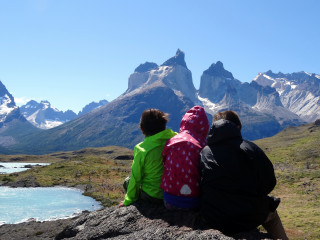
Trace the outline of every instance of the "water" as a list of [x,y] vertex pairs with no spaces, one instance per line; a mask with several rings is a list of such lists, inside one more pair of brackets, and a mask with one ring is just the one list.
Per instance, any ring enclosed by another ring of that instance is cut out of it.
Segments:
[[24,171],[30,169],[28,168],[23,167],[27,165],[32,165],[32,166],[36,165],[47,166],[45,165],[50,165],[50,163],[24,163],[18,162],[20,163],[8,162],[0,162],[0,174],[9,174],[11,173]]
[[92,198],[85,196],[83,196],[81,191],[77,189],[63,187],[29,188],[18,188],[0,187],[0,225],[5,223],[10,224],[18,223],[34,219],[38,221],[43,221],[52,220],[71,217],[85,210],[93,211],[101,208],[101,204]]

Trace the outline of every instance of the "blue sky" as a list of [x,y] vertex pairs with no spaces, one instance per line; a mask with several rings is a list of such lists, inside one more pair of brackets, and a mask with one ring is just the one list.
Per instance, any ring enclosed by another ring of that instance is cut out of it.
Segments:
[[0,0],[0,80],[19,102],[30,99],[50,101],[52,105],[60,110],[70,109],[77,112],[89,102],[104,99],[113,100],[126,90],[129,76],[139,64],[149,61],[161,64],[174,55],[178,48],[185,52],[187,66],[191,70],[195,87],[199,89],[201,73],[218,60],[223,62],[226,69],[232,72],[234,77],[244,82],[250,82],[258,73],[268,71],[290,73],[304,70],[311,73],[320,73],[320,20],[319,16],[320,0],[270,0],[266,1],[246,0],[209,0],[205,1],[173,0],[156,1],[144,0],[128,1],[90,0],[20,0],[14,1]]

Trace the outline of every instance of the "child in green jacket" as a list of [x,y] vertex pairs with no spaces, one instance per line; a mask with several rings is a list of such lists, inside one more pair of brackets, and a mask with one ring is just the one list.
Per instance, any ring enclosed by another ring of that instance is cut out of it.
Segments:
[[145,200],[156,203],[163,203],[163,193],[160,187],[162,176],[164,170],[162,160],[162,151],[167,140],[176,135],[177,134],[170,129],[166,129],[166,124],[168,120],[168,115],[157,109],[148,109],[143,112],[140,119],[140,128],[145,137],[144,141],[136,145],[134,149],[134,159],[132,165],[131,174],[124,201],[119,204],[118,207],[128,206],[139,199]]

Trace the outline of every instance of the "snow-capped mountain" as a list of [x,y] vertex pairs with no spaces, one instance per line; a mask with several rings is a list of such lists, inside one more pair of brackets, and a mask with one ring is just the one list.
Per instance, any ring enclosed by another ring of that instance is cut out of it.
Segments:
[[203,72],[198,93],[199,100],[201,100],[207,112],[213,115],[220,111],[227,110],[234,110],[239,114],[244,126],[243,131],[244,138],[254,139],[271,136],[287,126],[303,124],[303,120],[298,116],[287,109],[283,106],[280,100],[279,95],[274,89],[268,86],[261,86],[255,82],[247,83],[243,83],[233,77],[232,73],[224,69],[224,67],[222,63],[218,61],[216,64],[212,64],[208,69]]
[[101,100],[98,102],[94,102],[94,101],[88,104],[84,107],[83,107],[81,111],[79,111],[78,116],[81,116],[90,112],[103,106],[107,104],[109,102],[106,100]]
[[8,91],[0,80],[0,148],[2,153],[6,153],[6,150],[1,148],[11,146],[17,144],[21,140],[24,135],[33,133],[38,130],[30,124],[20,113],[19,109],[16,105],[13,97]]
[[68,110],[64,112],[57,109],[51,106],[50,102],[46,101],[42,101],[39,103],[33,100],[31,100],[26,104],[20,107],[20,111],[23,116],[32,124],[37,127],[43,129],[49,129],[55,127],[56,127],[77,117],[77,114],[70,110]]
[[258,74],[254,81],[263,86],[269,86],[275,89],[278,93],[280,97],[280,100],[284,107],[296,114],[305,121],[310,122],[314,121],[320,118],[320,75],[307,73],[308,72],[300,72],[289,74],[278,73],[274,73],[271,71],[266,71],[268,72]]
[[155,84],[162,84],[170,88],[174,91],[176,95],[180,96],[184,96],[190,98],[194,102],[198,102],[196,95],[196,90],[193,84],[192,75],[191,71],[187,67],[185,60],[185,53],[178,49],[175,56],[171,58],[166,61],[160,66],[154,63],[147,62],[138,66],[133,74],[131,74],[129,78],[128,89],[124,94],[127,94],[131,92],[136,92],[148,86]]
[[15,103],[14,100],[13,96],[8,92],[6,88],[2,83],[0,80],[0,127],[5,123],[11,120],[10,116],[15,115],[18,109],[18,108]]

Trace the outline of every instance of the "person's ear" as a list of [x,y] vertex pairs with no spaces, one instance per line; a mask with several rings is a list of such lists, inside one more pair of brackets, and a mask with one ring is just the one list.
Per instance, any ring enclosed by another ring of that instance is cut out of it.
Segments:
[[143,129],[143,128],[140,127],[140,129],[143,135],[145,135],[145,133]]

